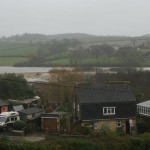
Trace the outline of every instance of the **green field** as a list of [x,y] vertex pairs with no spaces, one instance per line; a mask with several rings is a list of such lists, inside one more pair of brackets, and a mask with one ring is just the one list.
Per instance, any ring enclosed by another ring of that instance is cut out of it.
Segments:
[[[0,43],[0,66],[52,66],[76,66],[74,65],[83,66],[85,65],[88,66],[129,66],[130,64],[133,66],[150,66],[150,58],[149,60],[150,52],[150,48],[141,49],[137,50],[135,48],[134,53],[134,54],[128,50],[129,54],[127,52],[125,55],[121,55],[117,54],[117,51],[115,51],[111,54],[103,52],[103,54],[96,55],[91,51],[83,50],[81,47],[81,51],[79,48],[77,54],[74,54],[74,51],[71,51],[67,50],[65,43],[58,42],[55,46],[55,44],[39,43],[7,43],[2,42],[4,43]],[[100,38],[95,38],[95,40],[92,36],[91,39],[87,38],[89,43],[90,40],[94,40],[96,42],[100,40],[102,41],[107,40],[118,40],[117,38],[115,39],[110,37]],[[86,38],[82,39],[79,40],[86,40]],[[119,41],[126,39],[124,38]]]
[[12,66],[16,64],[16,63],[25,62],[29,61],[30,59],[30,57],[36,56],[38,51],[38,46],[34,45],[22,44],[6,43],[0,43],[0,66]]

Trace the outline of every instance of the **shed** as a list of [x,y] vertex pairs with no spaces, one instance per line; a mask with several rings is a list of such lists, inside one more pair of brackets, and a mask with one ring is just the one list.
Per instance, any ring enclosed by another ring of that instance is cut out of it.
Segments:
[[137,104],[137,110],[138,114],[146,116],[150,116],[150,100],[140,103]]
[[18,111],[20,115],[20,119],[26,122],[26,121],[30,120],[34,120],[40,117],[43,112],[44,114],[44,111],[40,108],[33,107],[33,108],[24,109],[19,111]]
[[52,133],[58,133],[58,132],[62,133],[67,132],[69,133],[70,131],[71,125],[69,116],[67,112],[54,112],[50,113],[45,113],[41,115],[41,119],[42,127],[43,130],[48,129],[49,132]]

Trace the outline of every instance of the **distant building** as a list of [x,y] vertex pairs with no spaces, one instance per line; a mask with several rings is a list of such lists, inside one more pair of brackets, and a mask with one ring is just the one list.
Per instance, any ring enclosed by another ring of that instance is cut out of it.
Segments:
[[79,84],[77,89],[76,90],[75,94],[76,94],[73,106],[73,112],[75,120],[81,122],[81,125],[85,126],[89,126],[96,130],[99,130],[104,124],[108,125],[111,131],[122,131],[128,133],[130,133],[132,128],[133,129],[136,125],[136,100],[129,84],[107,84],[91,83],[88,83],[84,84]]
[[138,114],[145,116],[149,116],[150,118],[150,100],[140,103],[137,104],[137,110]]

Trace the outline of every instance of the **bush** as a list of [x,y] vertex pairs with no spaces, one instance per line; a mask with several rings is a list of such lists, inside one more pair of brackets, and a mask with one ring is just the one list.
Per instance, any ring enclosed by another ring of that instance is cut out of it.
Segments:
[[150,120],[146,118],[142,117],[138,117],[137,120],[137,132],[139,133],[150,132],[150,126],[149,123],[150,125]]
[[21,121],[16,121],[13,125],[13,129],[16,130],[23,130],[21,129],[25,128],[25,122],[20,120]]
[[110,135],[111,132],[109,126],[105,123],[104,123],[101,128],[100,131],[100,135],[105,136]]
[[79,132],[81,134],[86,135],[90,135],[92,133],[92,129],[89,129],[91,128],[84,126],[82,126],[78,128],[77,132]]
[[40,132],[41,131],[41,127],[40,126],[37,122],[27,122],[26,127],[26,131],[27,133],[31,133]]

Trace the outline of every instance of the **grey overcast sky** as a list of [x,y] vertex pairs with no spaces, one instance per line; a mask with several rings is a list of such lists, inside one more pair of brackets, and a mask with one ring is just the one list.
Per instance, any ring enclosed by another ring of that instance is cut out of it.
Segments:
[[84,33],[100,35],[123,35],[136,36],[146,34],[150,34],[150,0],[0,0],[0,36],[7,36],[26,33],[54,34],[67,33]]

